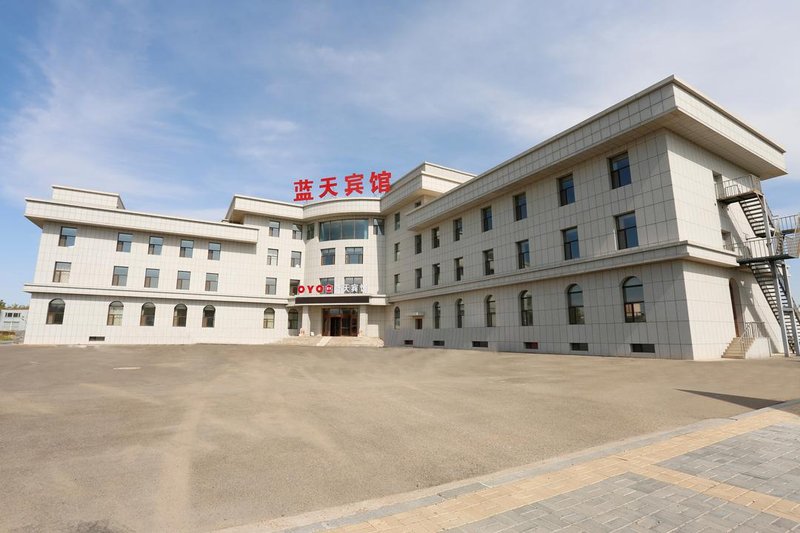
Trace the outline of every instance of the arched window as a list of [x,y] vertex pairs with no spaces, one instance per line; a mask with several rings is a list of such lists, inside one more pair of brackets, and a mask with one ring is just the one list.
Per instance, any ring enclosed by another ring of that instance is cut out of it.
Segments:
[[300,323],[299,312],[295,309],[290,309],[288,312],[288,330],[300,330]]
[[155,304],[148,302],[142,305],[140,319],[140,326],[154,326],[155,318]]
[[625,322],[646,322],[645,308],[643,292],[643,286],[640,280],[636,277],[629,277],[623,282],[622,286],[624,306]]
[[186,327],[187,317],[187,306],[183,304],[178,304],[174,307],[173,320],[173,327]]
[[60,325],[63,324],[64,315],[65,309],[65,302],[61,299],[54,299],[49,302],[47,315],[46,320],[46,324]]
[[569,324],[585,324],[582,288],[578,285],[574,284],[568,287],[567,292],[568,314]]
[[522,291],[519,295],[520,321],[522,326],[529,326],[533,325],[532,296],[529,291]]
[[264,310],[263,323],[263,329],[275,329],[275,310],[272,308],[267,308]]
[[206,305],[203,310],[202,327],[207,328],[213,328],[215,323],[215,307],[211,305]]
[[496,308],[496,304],[495,300],[492,295],[488,295],[485,299],[485,311],[486,327],[495,327]]
[[400,311],[399,307],[395,307],[394,310],[394,329],[399,329],[400,327]]
[[463,328],[464,319],[465,313],[465,309],[464,304],[462,299],[457,299],[455,304],[456,318],[456,328]]
[[434,302],[433,307],[433,313],[434,329],[440,329],[441,312],[441,308],[439,302]]
[[114,301],[109,304],[108,312],[107,317],[107,326],[118,326],[122,325],[123,308],[124,308],[123,304],[119,301]]

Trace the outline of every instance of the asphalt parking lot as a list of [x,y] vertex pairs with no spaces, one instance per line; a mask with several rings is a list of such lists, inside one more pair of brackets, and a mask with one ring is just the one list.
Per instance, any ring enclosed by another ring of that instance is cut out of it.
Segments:
[[146,347],[69,347],[0,346],[0,530],[119,531],[193,531],[218,529],[426,487],[488,473],[626,438],[713,418],[727,417],[800,396],[800,360],[698,362],[515,354],[469,351],[404,349],[208,346]]

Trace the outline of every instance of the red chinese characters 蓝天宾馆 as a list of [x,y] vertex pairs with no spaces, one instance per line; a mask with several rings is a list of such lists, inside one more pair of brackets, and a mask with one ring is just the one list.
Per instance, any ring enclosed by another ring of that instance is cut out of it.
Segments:
[[[391,172],[385,171],[378,172],[372,171],[369,179],[372,193],[388,193],[391,189]],[[314,200],[313,191],[314,181],[310,179],[299,179],[294,182],[294,188],[295,194],[294,201],[310,201]],[[344,177],[345,185],[344,195],[349,196],[353,194],[364,194],[364,174],[360,173],[353,173]],[[335,197],[339,195],[336,189],[337,185],[337,178],[333,176],[321,178],[319,187],[320,191],[318,198],[321,199],[327,196]]]

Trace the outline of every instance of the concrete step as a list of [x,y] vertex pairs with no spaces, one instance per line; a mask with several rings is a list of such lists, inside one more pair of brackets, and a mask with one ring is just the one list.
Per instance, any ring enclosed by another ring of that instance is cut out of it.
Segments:
[[322,336],[305,336],[292,336],[283,338],[275,343],[281,345],[304,346],[314,346],[318,347],[329,346],[357,346],[384,347],[383,339],[371,337],[350,337],[342,336],[338,337]]

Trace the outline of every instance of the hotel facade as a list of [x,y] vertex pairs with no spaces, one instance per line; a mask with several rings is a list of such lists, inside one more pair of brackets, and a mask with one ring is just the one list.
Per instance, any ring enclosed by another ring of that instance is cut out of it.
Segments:
[[25,343],[70,344],[274,343],[292,337],[308,337],[312,344],[336,336],[379,338],[388,346],[470,348],[537,353],[613,355],[705,360],[796,353],[797,309],[791,297],[785,260],[798,257],[797,214],[778,218],[769,211],[760,182],[786,174],[784,149],[682,81],[672,76],[477,176],[425,162],[393,183],[391,191],[378,198],[344,198],[296,204],[235,195],[222,222],[202,221],[127,210],[118,194],[54,186],[52,199],[27,199],[26,217],[43,229],[34,280],[24,287],[32,295]]

